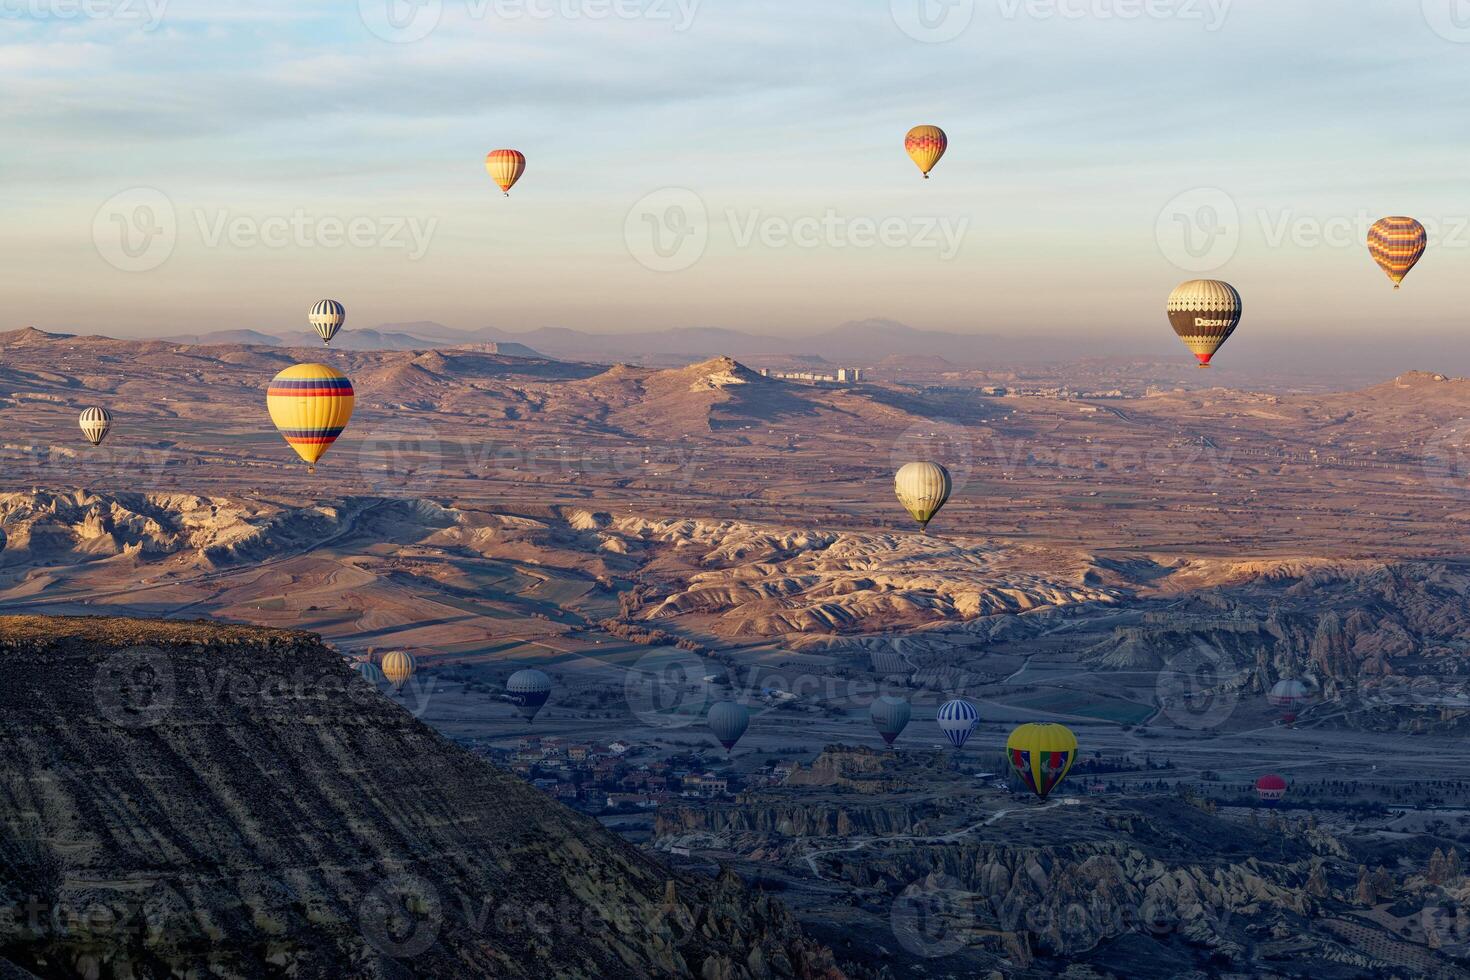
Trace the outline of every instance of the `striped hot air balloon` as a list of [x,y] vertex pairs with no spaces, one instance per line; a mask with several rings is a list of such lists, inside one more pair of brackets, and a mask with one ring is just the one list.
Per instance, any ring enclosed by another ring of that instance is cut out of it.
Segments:
[[86,409],[80,414],[79,423],[83,435],[94,447],[100,445],[108,435],[112,424],[112,417],[108,409],[97,407],[91,407]]
[[924,530],[948,500],[952,491],[952,479],[945,466],[932,462],[913,462],[902,467],[895,476],[895,492],[899,501]]
[[385,677],[382,671],[370,661],[364,660],[354,662],[350,666],[364,681],[376,688],[381,686],[385,681]]
[[528,721],[532,721],[547,702],[552,688],[551,678],[542,671],[533,669],[516,671],[507,681],[506,692],[507,699],[516,706],[518,713]]
[[268,409],[272,420],[288,443],[308,465],[312,473],[316,463],[344,430],[353,412],[354,391],[350,380],[339,371],[322,364],[298,364],[279,373],[271,382],[267,396]]
[[1375,223],[1369,231],[1367,242],[1371,256],[1393,282],[1396,290],[1400,288],[1402,282],[1423,256],[1427,248],[1427,231],[1419,221],[1409,217],[1395,216],[1384,218]]
[[329,345],[332,340],[345,322],[345,306],[336,300],[325,299],[320,301],[314,306],[309,315],[309,322],[319,335],[325,345]]
[[938,725],[955,748],[961,749],[971,736],[978,721],[978,712],[976,707],[963,699],[946,702],[938,711],[937,718]]
[[486,170],[508,197],[511,188],[516,184],[525,171],[526,159],[521,152],[511,149],[498,149],[490,152],[486,159]]
[[901,697],[883,696],[873,702],[870,708],[870,720],[887,745],[892,746],[894,742],[902,733],[909,723],[912,714],[910,703]]
[[930,172],[943,156],[947,148],[947,136],[943,130],[936,126],[928,125],[919,125],[910,130],[905,138],[905,150],[921,171],[925,179],[929,179]]
[[1208,368],[1212,357],[1238,327],[1242,316],[1242,302],[1239,292],[1228,283],[1215,280],[1190,280],[1178,286],[1169,297],[1167,311],[1171,325],[1176,333],[1196,356],[1201,368]]
[[383,675],[393,687],[395,691],[400,691],[404,685],[414,675],[416,668],[416,662],[412,655],[403,651],[393,651],[383,656],[381,670]]
[[1022,725],[1013,731],[1007,741],[1007,759],[1012,768],[1030,790],[1043,800],[1064,779],[1076,759],[1078,744],[1075,735],[1063,725],[1048,723],[1031,723]]

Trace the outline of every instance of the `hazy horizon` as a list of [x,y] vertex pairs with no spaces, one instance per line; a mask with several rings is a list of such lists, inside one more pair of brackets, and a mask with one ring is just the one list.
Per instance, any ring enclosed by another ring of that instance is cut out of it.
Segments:
[[[441,2],[405,9],[396,29],[376,6],[118,2],[114,17],[0,19],[0,74],[12,92],[2,121],[12,225],[28,231],[7,244],[9,326],[130,336],[304,327],[307,306],[326,295],[348,304],[349,328],[421,320],[522,332],[549,325],[600,333],[707,325],[790,337],[880,315],[923,329],[1004,336],[1086,336],[1152,351],[1173,343],[1162,311],[1169,289],[1186,278],[1225,277],[1244,294],[1246,315],[1229,353],[1291,337],[1308,344],[1336,329],[1370,344],[1393,323],[1423,340],[1449,339],[1470,231],[1470,200],[1452,127],[1443,125],[1467,100],[1457,81],[1470,38],[1433,0],[1368,8],[1193,0],[1015,0],[928,8],[898,0],[858,14],[829,2],[787,7],[642,0],[614,4]],[[1365,252],[1366,224],[1387,213],[1415,214],[1431,226],[1432,250],[1397,295]],[[926,183],[901,150],[903,133],[917,122],[943,125],[951,150]],[[506,200],[483,172],[483,153],[502,145],[527,153],[527,174]]]

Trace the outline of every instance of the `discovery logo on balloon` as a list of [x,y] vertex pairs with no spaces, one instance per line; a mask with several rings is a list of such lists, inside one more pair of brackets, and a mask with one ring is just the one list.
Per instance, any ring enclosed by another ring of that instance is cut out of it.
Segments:
[[384,41],[397,44],[412,43],[427,38],[438,26],[443,16],[443,0],[358,0],[360,18],[365,27],[374,35]]
[[668,187],[650,193],[634,204],[625,218],[624,236],[627,248],[634,259],[649,270],[662,273],[684,271],[696,264],[703,256],[709,241],[708,210],[701,196],[686,188]]
[[123,191],[108,199],[95,213],[92,228],[93,242],[100,256],[117,270],[131,273],[151,271],[163,265],[172,255],[177,242],[178,232],[176,211],[170,198],[161,191],[150,187],[135,187]]
[[1157,217],[1155,231],[1156,241],[1163,256],[1176,267],[1189,272],[1202,273],[1219,270],[1233,259],[1239,247],[1241,236],[1241,220],[1238,206],[1231,196],[1219,188],[1196,188],[1177,195],[1166,204]]
[[1425,21],[1436,34],[1447,41],[1459,44],[1470,44],[1470,0],[1422,0],[1422,10]]
[[975,0],[890,0],[891,15],[895,23],[904,34],[922,43],[943,43],[956,39],[968,29],[973,21],[975,12]]

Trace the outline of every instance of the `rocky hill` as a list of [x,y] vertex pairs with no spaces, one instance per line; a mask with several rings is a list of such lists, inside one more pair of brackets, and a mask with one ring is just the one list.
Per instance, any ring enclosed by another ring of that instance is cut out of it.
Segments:
[[448,742],[364,682],[313,634],[199,623],[93,618],[0,618],[0,740],[0,910],[0,974],[79,977],[252,976],[341,977],[478,976],[513,977],[840,977],[828,953],[806,940],[779,906],[749,893],[729,874],[713,881],[675,874],[518,780]]

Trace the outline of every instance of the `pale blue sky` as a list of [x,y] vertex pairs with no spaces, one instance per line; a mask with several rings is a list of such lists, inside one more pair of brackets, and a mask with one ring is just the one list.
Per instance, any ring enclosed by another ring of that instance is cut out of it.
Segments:
[[[921,0],[427,0],[402,21],[419,40],[386,41],[388,0],[0,0],[0,186],[5,326],[122,334],[301,327],[309,304],[326,295],[347,302],[353,326],[431,318],[458,327],[641,329],[704,324],[794,334],[879,315],[924,328],[1013,334],[1113,332],[1126,341],[1168,330],[1161,309],[1172,286],[1196,275],[1232,280],[1247,299],[1247,329],[1315,336],[1338,324],[1439,334],[1459,329],[1470,264],[1470,2],[1460,0],[974,0],[930,1],[931,34],[913,16]],[[1396,297],[1360,242],[1368,221],[1396,212],[1418,216],[1443,237]],[[903,154],[903,133],[918,122],[944,126],[951,149],[927,183]],[[1223,205],[1241,216],[1211,254],[1180,254],[1181,223]],[[525,151],[529,170],[507,201],[483,172],[484,152],[503,145]],[[695,230],[684,251],[650,252],[657,224]],[[1315,244],[1321,226],[1342,243]],[[357,221],[357,243],[336,242]],[[251,238],[283,233],[279,248]]]

